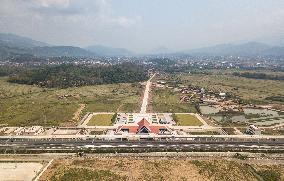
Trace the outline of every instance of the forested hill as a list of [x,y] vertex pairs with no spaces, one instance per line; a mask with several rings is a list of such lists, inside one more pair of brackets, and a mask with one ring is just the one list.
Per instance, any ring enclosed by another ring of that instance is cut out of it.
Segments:
[[47,66],[39,68],[27,70],[15,75],[11,76],[8,80],[9,82],[16,83],[34,85],[34,84],[43,87],[53,88],[56,87],[63,88],[79,86],[92,85],[102,84],[123,83],[129,83],[147,80],[148,77],[146,69],[141,66],[129,63],[123,63],[123,64],[108,66],[99,66],[95,67],[79,66],[70,64],[66,64],[57,66]]

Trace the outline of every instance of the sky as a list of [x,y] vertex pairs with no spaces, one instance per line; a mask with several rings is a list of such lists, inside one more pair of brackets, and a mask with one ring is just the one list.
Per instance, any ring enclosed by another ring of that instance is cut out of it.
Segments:
[[126,48],[139,53],[147,52],[159,47],[166,47],[175,51],[192,49],[226,43],[239,43],[251,41],[258,41],[273,44],[280,44],[284,45],[284,0],[0,0],[0,32],[5,33],[11,33],[27,37],[54,45],[68,45],[84,47],[91,45],[102,45],[114,47]]

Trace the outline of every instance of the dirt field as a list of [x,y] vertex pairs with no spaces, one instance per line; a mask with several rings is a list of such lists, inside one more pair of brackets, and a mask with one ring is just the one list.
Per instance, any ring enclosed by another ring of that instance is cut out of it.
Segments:
[[138,180],[152,181],[153,180],[184,180],[197,181],[204,180],[229,181],[260,180],[258,179],[267,180],[280,180],[284,179],[284,166],[274,166],[252,165],[248,164],[243,161],[211,160],[206,160],[200,161],[184,158],[133,158],[93,158],[61,159],[56,159],[46,172],[42,175],[41,180],[59,181],[96,180],[129,180],[133,181]]
[[30,181],[34,178],[35,178],[36,174],[40,172],[40,171],[43,166],[41,163],[23,162],[0,162],[0,180],[2,181],[6,180],[9,181],[13,180]]

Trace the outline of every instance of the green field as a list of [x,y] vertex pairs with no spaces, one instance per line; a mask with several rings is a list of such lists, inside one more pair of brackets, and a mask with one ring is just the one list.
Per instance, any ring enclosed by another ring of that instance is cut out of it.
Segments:
[[137,84],[113,84],[92,86],[78,87],[63,89],[48,89],[30,85],[24,85],[14,84],[6,82],[6,78],[1,77],[0,80],[0,124],[7,124],[10,126],[17,126],[40,125],[47,126],[54,125],[54,126],[74,125],[78,122],[72,119],[80,104],[85,104],[86,106],[80,115],[82,116],[87,112],[127,112],[139,110],[138,103],[141,93],[141,87]]
[[[209,75],[203,74],[190,74],[176,75],[181,81],[184,85],[191,85],[196,86],[203,87],[209,90],[212,90],[216,92],[228,92],[233,94],[241,99],[253,102],[268,103],[278,103],[283,104],[279,98],[284,97],[284,81],[266,80],[238,77],[231,74],[232,72],[228,72],[223,73],[219,72],[215,72],[211,71]],[[279,99],[272,99],[275,97]]]
[[195,115],[185,114],[175,114],[174,118],[177,123],[178,126],[202,126],[203,124]]
[[154,112],[167,112],[171,113],[172,112],[177,113],[181,113],[188,112],[195,113],[196,111],[195,107],[193,104],[189,103],[181,103],[180,100],[179,93],[172,91],[174,90],[168,89],[154,89],[153,92],[153,101],[152,105]]
[[112,120],[113,114],[97,114],[95,115],[94,115],[88,123],[87,125],[90,126],[108,126],[112,125],[111,118]]

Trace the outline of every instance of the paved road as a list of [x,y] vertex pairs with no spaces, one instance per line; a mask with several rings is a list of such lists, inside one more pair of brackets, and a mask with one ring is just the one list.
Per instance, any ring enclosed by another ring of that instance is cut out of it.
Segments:
[[156,74],[154,74],[147,82],[145,89],[143,100],[140,113],[146,113],[147,109],[148,102],[150,89],[151,85],[151,81]]
[[40,150],[41,152],[45,152],[49,150],[58,151],[63,151],[61,150],[69,151],[89,149],[94,149],[96,150],[101,149],[105,150],[115,148],[121,148],[129,150],[143,150],[154,149],[158,151],[175,150],[196,151],[194,150],[215,151],[237,151],[268,150],[266,151],[276,150],[284,153],[284,139],[254,139],[232,138],[221,138],[203,137],[198,138],[189,139],[180,139],[176,140],[170,139],[148,140],[133,141],[119,140],[100,140],[91,138],[85,139],[65,139],[61,138],[45,139],[32,139],[14,138],[10,139],[6,138],[0,138],[0,150],[5,151],[10,150]]

